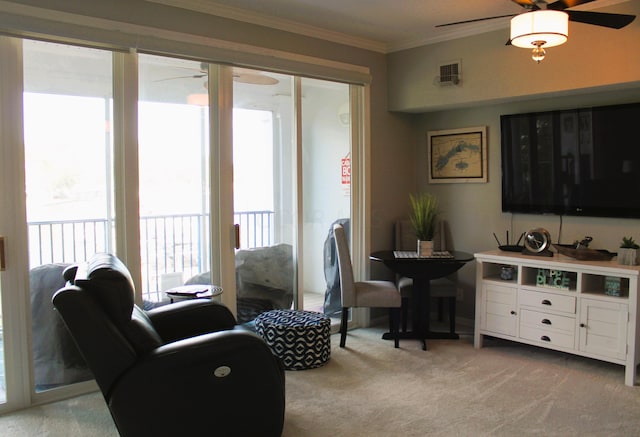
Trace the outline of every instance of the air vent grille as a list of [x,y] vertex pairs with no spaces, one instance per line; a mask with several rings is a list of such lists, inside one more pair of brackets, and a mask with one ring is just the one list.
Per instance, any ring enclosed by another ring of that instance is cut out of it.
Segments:
[[437,84],[442,85],[458,85],[461,80],[461,67],[459,62],[454,62],[441,65],[439,69],[439,75],[436,79]]

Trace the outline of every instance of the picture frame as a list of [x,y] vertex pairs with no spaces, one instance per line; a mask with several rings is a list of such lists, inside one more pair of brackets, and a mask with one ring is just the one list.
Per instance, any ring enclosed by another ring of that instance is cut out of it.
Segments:
[[427,135],[428,179],[428,183],[486,183],[488,178],[487,131],[486,126],[473,127],[447,130],[429,131]]

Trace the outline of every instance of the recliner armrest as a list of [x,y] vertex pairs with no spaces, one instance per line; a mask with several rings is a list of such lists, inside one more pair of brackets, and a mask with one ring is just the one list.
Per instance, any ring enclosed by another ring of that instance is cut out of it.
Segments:
[[72,264],[74,265],[70,265],[63,270],[63,279],[67,282],[72,285],[74,284],[75,280],[76,273],[80,265],[76,264]]
[[157,332],[165,343],[199,335],[214,332],[233,329],[236,324],[236,320],[230,310],[222,304],[206,299],[193,299],[159,307],[146,311],[146,313]]

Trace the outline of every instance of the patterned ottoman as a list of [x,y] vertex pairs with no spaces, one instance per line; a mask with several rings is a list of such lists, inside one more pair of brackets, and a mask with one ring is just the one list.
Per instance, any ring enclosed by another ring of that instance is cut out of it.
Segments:
[[280,309],[266,312],[259,315],[255,320],[256,332],[263,338],[274,354],[282,359],[286,370],[299,370],[315,368],[326,364],[330,357],[330,318],[321,313],[306,311]]

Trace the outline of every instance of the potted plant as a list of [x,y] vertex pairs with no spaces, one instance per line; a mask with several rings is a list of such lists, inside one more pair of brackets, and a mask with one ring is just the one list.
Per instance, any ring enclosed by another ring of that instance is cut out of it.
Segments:
[[433,240],[438,209],[438,200],[433,194],[427,193],[422,193],[415,195],[410,195],[410,202],[411,210],[409,218],[415,232],[417,240],[417,251],[419,257],[427,257],[433,255]]
[[640,249],[640,245],[637,244],[632,237],[623,237],[618,253],[618,264],[625,265],[638,265],[638,249]]

